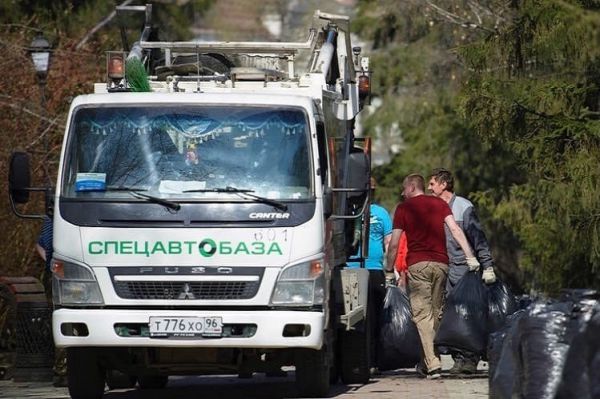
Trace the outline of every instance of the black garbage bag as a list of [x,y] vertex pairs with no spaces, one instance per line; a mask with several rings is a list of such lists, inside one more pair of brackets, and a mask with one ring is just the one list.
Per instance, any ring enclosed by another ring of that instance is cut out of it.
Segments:
[[409,300],[405,293],[399,287],[387,287],[380,324],[378,366],[382,371],[408,367],[414,367],[420,360],[422,348],[417,329],[412,319],[412,315]]
[[[582,326],[574,337],[568,352],[557,394],[554,399],[569,399],[573,398],[584,399],[600,399],[600,306],[596,300],[595,307],[590,313],[583,309],[582,321]],[[590,321],[585,323],[586,319]]]
[[600,299],[600,293],[596,290],[584,288],[572,288],[568,289],[562,289],[558,300],[561,302],[565,302],[570,301],[575,303],[579,303],[586,300],[596,300]]
[[507,335],[507,331],[504,329],[491,333],[488,337],[488,345],[487,349],[488,361],[488,367],[489,365],[488,373],[491,383],[491,378],[496,368],[499,361],[503,345]]
[[548,399],[553,399],[557,391],[561,378],[566,357],[570,344],[578,328],[579,321],[573,317],[573,302],[557,302],[548,304],[544,303],[535,303],[530,306],[527,316],[520,319],[520,345],[519,349],[521,358],[521,398]]
[[534,297],[533,299],[530,295],[521,295],[516,298],[517,302],[518,309],[525,309],[531,305],[534,301]]
[[440,325],[434,341],[441,353],[446,353],[446,348],[452,351],[463,351],[480,355],[485,354],[487,345],[488,325],[487,327],[488,299],[487,290],[482,281],[480,273],[468,272],[459,280],[447,299]]
[[490,333],[497,331],[503,326],[506,320],[507,316],[515,312],[518,308],[518,304],[516,299],[505,283],[499,280],[494,283],[487,286],[488,290],[488,325]]
[[520,319],[527,315],[526,310],[520,310],[507,317],[505,325],[498,331],[490,335],[488,348],[489,370],[489,395],[491,399],[511,399],[517,396],[520,391],[520,378],[521,370],[519,350],[519,344],[520,328],[519,323]]

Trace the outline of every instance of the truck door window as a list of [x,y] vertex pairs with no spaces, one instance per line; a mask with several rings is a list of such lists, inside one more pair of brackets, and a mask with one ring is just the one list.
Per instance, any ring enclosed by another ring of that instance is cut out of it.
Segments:
[[[75,114],[67,155],[68,162],[63,185],[63,195],[78,198],[105,198],[109,197],[130,198],[123,190],[129,188],[148,191],[161,198],[182,199],[231,198],[231,194],[220,192],[202,192],[206,188],[236,187],[252,189],[258,195],[275,199],[306,199],[312,196],[311,166],[308,141],[307,117],[303,110],[294,108],[193,106],[169,106],[80,108]],[[102,181],[102,185],[83,185],[82,180],[91,177]]]

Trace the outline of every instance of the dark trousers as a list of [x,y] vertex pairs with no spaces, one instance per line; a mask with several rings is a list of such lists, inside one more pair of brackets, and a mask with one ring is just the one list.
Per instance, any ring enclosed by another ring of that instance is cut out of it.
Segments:
[[[66,370],[67,366],[66,361],[66,350],[63,348],[56,348],[55,346],[54,355],[55,359],[53,369],[54,374],[58,376],[66,376]],[[51,309],[53,308],[52,291],[52,272],[48,270],[44,270],[41,276],[42,283],[44,286],[46,295]]]
[[385,273],[381,270],[369,270],[369,283],[368,312],[370,319],[370,357],[371,361],[370,367],[378,367],[379,334],[381,321],[381,315],[383,308],[383,303],[386,291],[385,284]]

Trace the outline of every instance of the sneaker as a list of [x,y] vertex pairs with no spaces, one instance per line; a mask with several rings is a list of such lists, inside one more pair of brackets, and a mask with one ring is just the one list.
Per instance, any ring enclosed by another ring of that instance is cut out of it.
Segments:
[[464,363],[463,359],[461,358],[458,358],[454,359],[454,365],[448,371],[448,373],[455,375],[458,374],[462,374],[463,363]]
[[378,367],[371,367],[369,371],[371,376],[376,376],[381,374],[381,373]]
[[455,375],[462,374],[475,374],[477,371],[477,363],[468,359],[456,359],[452,368],[448,372]]
[[441,369],[437,368],[439,369],[430,370],[432,371],[427,372],[426,379],[431,380],[436,379],[440,379],[441,377]]
[[428,372],[423,366],[417,364],[416,368],[416,372],[421,378],[432,379],[437,379],[441,378],[441,369],[439,368],[432,370]]
[[473,374],[477,373],[477,364],[478,362],[470,360],[465,360],[462,367],[462,373],[465,374]]

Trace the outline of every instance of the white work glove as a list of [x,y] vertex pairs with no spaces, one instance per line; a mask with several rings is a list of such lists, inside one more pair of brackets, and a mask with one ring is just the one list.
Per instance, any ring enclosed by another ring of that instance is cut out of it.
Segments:
[[468,268],[469,266],[469,271],[476,271],[479,269],[480,265],[480,264],[476,258],[474,257],[466,257],[466,261]]
[[482,274],[482,280],[483,280],[485,284],[492,284],[497,281],[496,280],[496,276],[494,272],[493,267],[489,267],[485,268]]

